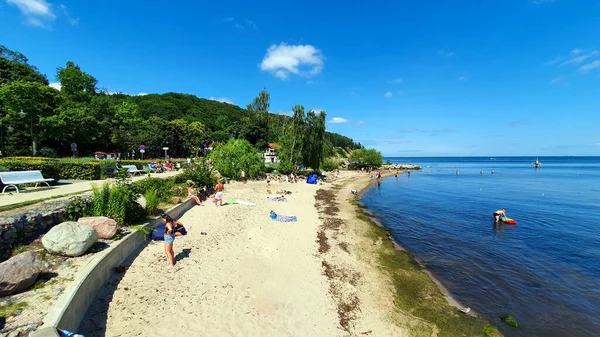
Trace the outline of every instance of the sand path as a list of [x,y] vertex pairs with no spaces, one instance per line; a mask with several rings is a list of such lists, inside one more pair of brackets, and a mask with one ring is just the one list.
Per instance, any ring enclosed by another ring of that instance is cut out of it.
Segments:
[[[252,182],[245,185],[237,183],[226,185],[225,199],[241,199],[257,203],[256,207],[237,205],[217,207],[211,204],[202,207],[198,206],[186,213],[180,221],[191,228],[188,237],[176,240],[174,249],[178,260],[175,271],[168,269],[162,242],[151,242],[135,259],[125,274],[114,276],[99,295],[89,312],[81,332],[88,336],[340,336],[347,335],[339,326],[335,303],[329,293],[329,282],[322,273],[321,260],[317,254],[316,234],[321,223],[314,205],[317,186],[302,183],[296,184],[274,183],[273,188],[291,189],[290,203],[268,201],[265,182]],[[298,223],[280,223],[268,219],[268,212],[271,208],[280,214],[299,216]]]

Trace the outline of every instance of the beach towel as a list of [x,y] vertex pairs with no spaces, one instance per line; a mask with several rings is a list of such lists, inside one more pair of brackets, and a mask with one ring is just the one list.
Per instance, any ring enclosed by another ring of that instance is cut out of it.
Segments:
[[295,222],[297,221],[297,217],[295,216],[279,215],[275,214],[270,214],[269,217],[274,220],[280,222]]
[[269,200],[277,202],[289,202],[289,200],[285,199],[281,200],[281,199],[278,198],[280,197],[267,197]]
[[317,174],[311,174],[307,179],[307,183],[310,184],[317,184]]
[[227,205],[231,205],[238,204],[248,206],[256,206],[256,204],[251,202],[240,200],[230,200],[226,202]]

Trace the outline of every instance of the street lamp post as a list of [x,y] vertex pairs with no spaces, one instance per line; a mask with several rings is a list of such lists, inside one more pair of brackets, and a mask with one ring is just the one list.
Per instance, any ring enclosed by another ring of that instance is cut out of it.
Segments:
[[[33,115],[31,111],[30,112],[30,130],[32,149],[32,153],[34,157],[35,155],[35,144],[33,130]],[[20,112],[19,111],[19,116],[22,118],[26,116],[26,113],[25,113],[22,108]]]

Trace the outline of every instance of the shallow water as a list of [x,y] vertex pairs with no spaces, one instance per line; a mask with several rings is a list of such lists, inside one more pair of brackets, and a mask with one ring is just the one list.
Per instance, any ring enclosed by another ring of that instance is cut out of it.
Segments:
[[[541,168],[535,169],[531,164],[536,158],[385,158],[394,162],[419,164],[423,171],[385,179],[379,187],[372,188],[362,195],[361,201],[379,216],[396,241],[412,253],[439,278],[456,299],[490,319],[507,336],[597,336],[600,329],[600,195],[600,157],[540,157]],[[492,213],[499,208],[506,208],[508,216],[518,221],[516,226],[494,225]],[[507,327],[498,318],[510,313],[521,326],[517,329]]]

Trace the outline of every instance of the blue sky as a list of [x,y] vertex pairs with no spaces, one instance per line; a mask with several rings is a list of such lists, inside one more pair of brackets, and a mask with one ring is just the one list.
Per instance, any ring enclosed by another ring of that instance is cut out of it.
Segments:
[[326,1],[222,1],[218,2],[164,1],[136,1],[0,0],[0,43],[23,53],[54,82],[56,68],[71,60],[99,80],[99,86],[111,92],[144,93],[183,92],[245,106],[264,86],[272,95],[271,110],[276,113],[289,113],[294,105],[301,104],[308,109],[324,109],[328,115],[328,130],[346,135],[389,156],[482,155],[599,155],[600,148],[600,0],[551,0],[371,1],[330,2]]

